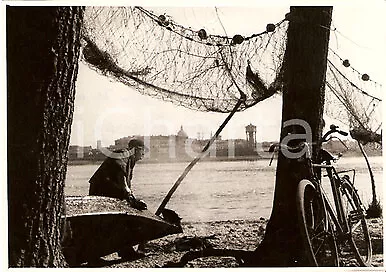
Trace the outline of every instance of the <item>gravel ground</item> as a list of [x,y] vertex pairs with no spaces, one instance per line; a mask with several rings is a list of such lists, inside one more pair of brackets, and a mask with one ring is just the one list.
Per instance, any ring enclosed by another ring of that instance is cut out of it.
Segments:
[[[124,261],[120,259],[116,253],[104,257],[102,262],[93,264],[87,264],[85,266],[119,268],[148,268],[163,267],[168,261],[178,262],[184,254],[191,250],[212,246],[217,248],[221,248],[245,250],[254,250],[258,245],[263,237],[267,220],[261,217],[259,220],[253,221],[238,220],[201,223],[184,223],[182,226],[184,230],[183,234],[172,235],[148,242],[144,247],[145,257],[131,261]],[[377,267],[383,267],[383,223],[382,219],[369,219],[368,223],[373,244],[373,251],[372,266]],[[185,267],[190,267],[203,268],[208,267],[212,268],[219,267],[238,267],[236,260],[232,257],[207,257],[197,259],[188,263]]]

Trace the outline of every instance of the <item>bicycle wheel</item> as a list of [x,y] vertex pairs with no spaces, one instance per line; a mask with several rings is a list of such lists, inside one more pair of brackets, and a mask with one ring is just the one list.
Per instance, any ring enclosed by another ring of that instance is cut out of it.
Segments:
[[323,204],[322,195],[318,192],[310,181],[306,180],[301,180],[298,186],[297,197],[297,207],[300,230],[305,247],[305,253],[311,265],[316,266],[338,266],[339,262],[334,234],[332,230],[330,221]]
[[365,211],[362,205],[359,197],[356,191],[349,180],[346,178],[342,178],[341,190],[342,198],[342,205],[344,213],[346,219],[348,224],[350,237],[349,241],[352,249],[355,255],[357,260],[361,266],[369,266],[371,262],[372,254],[371,240],[365,218]]

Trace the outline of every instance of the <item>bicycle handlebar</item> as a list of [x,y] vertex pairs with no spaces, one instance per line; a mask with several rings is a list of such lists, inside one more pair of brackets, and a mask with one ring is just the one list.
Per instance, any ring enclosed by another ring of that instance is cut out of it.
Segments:
[[348,136],[348,133],[344,131],[340,130],[338,130],[339,127],[333,124],[331,125],[330,126],[330,130],[324,134],[321,141],[324,142],[328,141],[327,140],[327,136],[328,136],[333,133],[338,133],[342,135],[343,136]]
[[342,131],[343,130],[338,130],[337,132],[342,135],[344,136],[348,136],[348,132]]
[[[303,149],[305,146],[309,151],[311,148],[310,144],[315,145],[319,143],[312,142],[314,143],[302,142],[294,146],[289,146],[281,143],[273,144],[269,149],[269,153],[276,151],[281,148],[285,148],[286,149],[290,152],[296,152]],[[330,130],[325,133],[322,138],[319,144],[325,142],[329,141],[332,138],[337,138],[347,149],[347,147],[342,141],[342,140],[337,137],[333,136],[327,139],[328,136],[334,133],[338,133],[342,135],[343,136],[348,136],[348,133],[344,131],[340,130],[338,130],[339,127],[333,124],[331,125],[330,126]],[[274,156],[272,156],[270,164],[271,164],[273,157]]]

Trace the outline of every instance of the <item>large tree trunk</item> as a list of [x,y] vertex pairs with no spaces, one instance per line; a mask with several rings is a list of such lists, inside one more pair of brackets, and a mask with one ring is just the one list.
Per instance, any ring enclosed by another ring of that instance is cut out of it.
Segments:
[[12,7],[8,6],[6,10],[7,14],[7,62],[8,164],[9,257],[9,267],[60,267],[66,265],[61,250],[61,241],[64,223],[64,183],[67,166],[67,156],[74,105],[75,83],[77,75],[80,46],[80,32],[83,15],[83,8],[77,7]]
[[[325,79],[332,7],[292,7],[289,16],[289,22],[287,46],[284,65],[285,65],[283,103],[282,122],[293,119],[300,119],[306,121],[312,129],[312,142],[320,140],[323,127],[323,118]],[[252,265],[275,266],[298,266],[307,265],[304,254],[298,226],[295,197],[297,185],[301,179],[309,177],[309,171],[299,160],[289,158],[279,152],[276,176],[276,181],[273,208],[264,239],[255,252],[254,259],[250,261]],[[300,125],[288,126],[282,126],[281,135],[281,141],[289,134],[297,133],[304,134],[305,130]],[[314,158],[318,151],[319,146],[314,146],[312,154]]]

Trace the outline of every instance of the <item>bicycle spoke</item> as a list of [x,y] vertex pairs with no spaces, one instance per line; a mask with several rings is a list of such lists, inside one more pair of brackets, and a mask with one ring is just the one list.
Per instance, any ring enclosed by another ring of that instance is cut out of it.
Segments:
[[360,226],[361,228],[361,223],[359,220],[356,224],[351,227],[351,232],[354,233]]
[[319,233],[319,234],[314,235],[311,240],[317,240],[320,239],[318,240],[322,239],[320,238],[323,237],[324,234],[323,233]]
[[323,248],[321,247],[325,244],[322,242],[319,247],[315,250],[314,249],[314,254],[317,255],[321,255],[318,253],[323,253],[325,252],[320,250]]
[[329,236],[328,235],[330,234],[323,232],[325,233],[320,233],[318,241],[320,241],[319,245],[314,251],[315,255],[319,255],[319,253],[326,253],[326,243],[328,243]]

